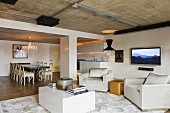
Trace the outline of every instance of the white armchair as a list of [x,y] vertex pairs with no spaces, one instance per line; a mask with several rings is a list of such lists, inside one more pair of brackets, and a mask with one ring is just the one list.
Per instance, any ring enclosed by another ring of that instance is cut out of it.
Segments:
[[151,84],[143,85],[143,83],[145,79],[143,78],[141,79],[125,79],[124,92],[124,96],[136,105],[142,110],[155,109],[159,109],[170,108],[170,84]]
[[[98,91],[107,92],[109,88],[108,83],[109,85],[109,81],[113,80],[113,76],[111,71],[102,70],[105,71],[104,73],[100,71],[102,71],[99,67],[98,69],[94,68],[96,69],[91,69],[89,73],[85,73],[80,75],[79,78],[79,84],[82,85],[86,86],[87,89],[92,90]],[[94,76],[95,74],[95,77],[91,77],[90,74],[92,74],[92,72]],[[96,76],[99,75],[99,77]]]

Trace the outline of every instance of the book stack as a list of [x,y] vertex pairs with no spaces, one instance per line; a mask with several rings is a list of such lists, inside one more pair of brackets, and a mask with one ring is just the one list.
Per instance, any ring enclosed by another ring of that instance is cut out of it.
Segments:
[[81,85],[77,86],[77,87],[70,90],[68,90],[65,92],[72,95],[76,95],[88,92],[87,88],[84,86]]

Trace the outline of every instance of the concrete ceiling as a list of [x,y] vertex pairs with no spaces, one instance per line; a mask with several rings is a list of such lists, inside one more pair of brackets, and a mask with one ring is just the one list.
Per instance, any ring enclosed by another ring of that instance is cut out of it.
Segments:
[[[27,22],[36,24],[35,19],[41,15],[53,16],[60,19],[60,24],[55,26],[57,27],[87,32],[99,34],[101,34],[101,31],[106,29],[123,30],[121,29],[133,28],[134,26],[118,21],[109,17],[103,16],[86,11],[79,8],[71,7],[64,11],[60,13],[56,13],[58,12],[72,3],[77,0],[18,0],[18,2],[14,5],[9,5],[4,3],[0,3],[0,18],[2,18],[14,20]],[[115,17],[115,18],[120,20],[129,21],[136,24],[137,25],[141,26],[153,24],[168,21],[170,20],[170,0],[85,0],[79,3],[82,5],[94,10],[108,14]]]

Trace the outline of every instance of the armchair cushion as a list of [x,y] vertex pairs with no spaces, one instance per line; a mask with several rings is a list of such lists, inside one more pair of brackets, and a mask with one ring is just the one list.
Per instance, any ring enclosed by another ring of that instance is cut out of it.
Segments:
[[108,71],[107,68],[91,68],[89,72],[89,77],[93,77],[100,78],[107,74]]
[[113,75],[111,71],[107,71],[106,75],[105,73],[102,73],[102,77],[89,77],[89,73],[84,73],[79,76],[79,85],[83,85],[86,86],[87,89],[91,90],[100,91],[107,92],[109,88],[108,86],[109,82],[109,81],[113,80]]
[[147,78],[144,84],[144,85],[151,84],[167,84],[169,81],[169,76],[167,75],[161,75],[150,73]]

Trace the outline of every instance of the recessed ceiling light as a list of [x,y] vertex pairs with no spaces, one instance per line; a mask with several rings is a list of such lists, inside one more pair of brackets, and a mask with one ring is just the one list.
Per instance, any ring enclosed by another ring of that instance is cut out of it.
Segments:
[[104,30],[100,32],[103,32],[101,33],[108,34],[113,33],[118,30]]

